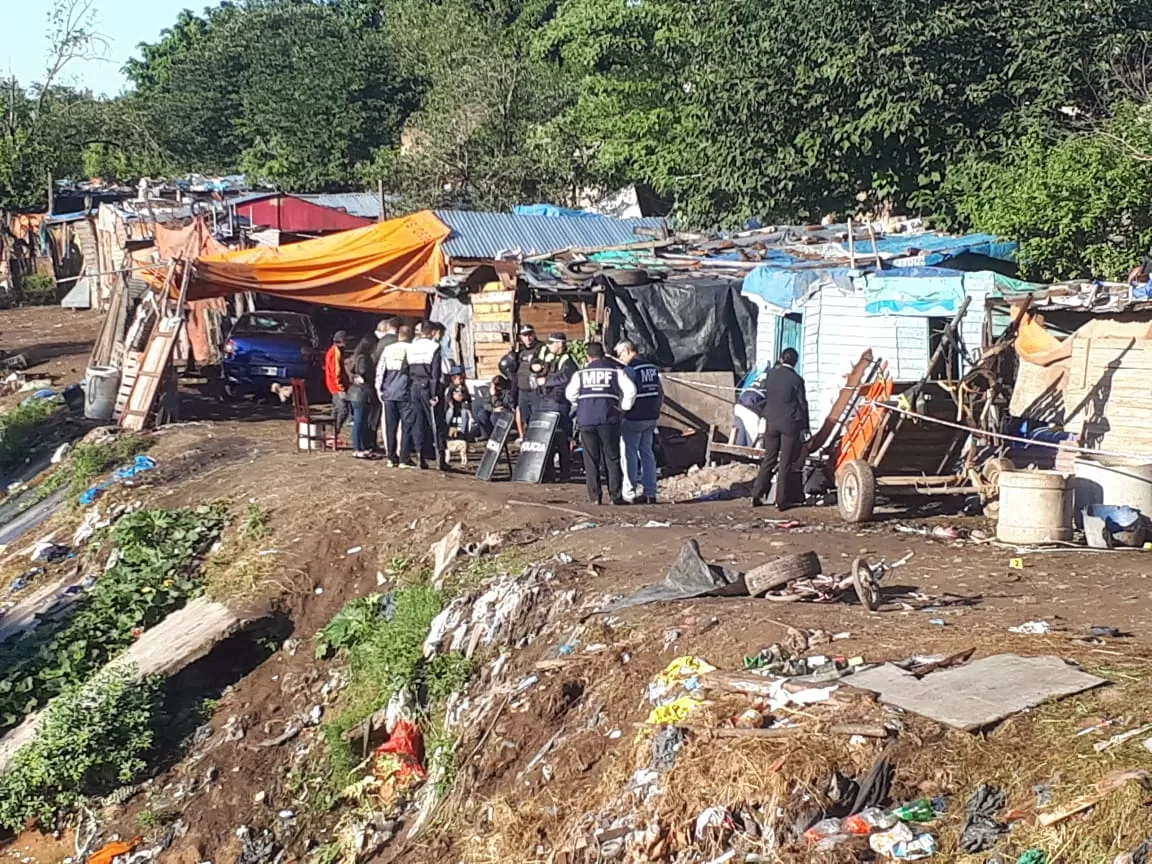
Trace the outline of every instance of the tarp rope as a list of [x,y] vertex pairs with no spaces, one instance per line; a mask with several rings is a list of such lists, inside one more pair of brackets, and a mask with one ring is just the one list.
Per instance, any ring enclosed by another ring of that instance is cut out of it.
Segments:
[[[1064,442],[1049,442],[987,431],[956,422],[917,413],[888,403],[871,400],[861,399],[859,403],[895,412],[914,419],[934,423],[968,433],[976,437],[1019,443],[1031,447],[1044,447],[1057,450],[1093,456],[1106,456],[1146,462],[1152,462],[1152,455],[1100,449],[1090,448]],[[753,388],[741,388],[728,385],[719,385],[692,381],[664,374],[665,379],[693,387],[739,393]]]

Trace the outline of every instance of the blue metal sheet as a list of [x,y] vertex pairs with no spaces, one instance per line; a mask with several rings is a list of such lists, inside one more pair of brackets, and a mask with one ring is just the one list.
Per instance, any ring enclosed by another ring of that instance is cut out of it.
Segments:
[[637,228],[658,229],[665,227],[665,220],[657,218],[626,219],[553,216],[531,216],[508,213],[490,213],[470,211],[436,211],[435,215],[453,231],[443,249],[450,257],[487,259],[496,257],[503,252],[514,251],[526,256],[557,252],[572,247],[599,247],[619,245],[651,239],[651,235],[636,234]]
[[381,213],[380,200],[378,194],[363,192],[344,193],[300,194],[293,196],[330,209],[342,210],[351,215],[376,220],[380,219]]

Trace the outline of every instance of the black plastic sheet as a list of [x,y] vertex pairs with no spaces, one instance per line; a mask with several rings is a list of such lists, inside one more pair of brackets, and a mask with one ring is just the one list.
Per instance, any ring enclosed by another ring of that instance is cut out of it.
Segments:
[[620,286],[601,276],[601,283],[607,287],[611,314],[607,335],[607,346],[610,350],[622,338],[636,343],[639,352],[661,368],[676,371],[733,371],[739,378],[755,365],[757,308],[740,294],[742,280],[724,278],[672,279],[635,286]]

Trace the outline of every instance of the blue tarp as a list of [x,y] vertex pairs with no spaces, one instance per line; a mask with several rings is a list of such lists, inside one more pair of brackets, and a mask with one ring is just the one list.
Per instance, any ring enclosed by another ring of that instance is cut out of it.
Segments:
[[[937,266],[952,258],[965,254],[981,255],[1000,261],[1015,261],[1018,244],[1002,240],[990,234],[974,234],[957,237],[932,233],[917,235],[894,235],[876,239],[875,246],[880,252],[900,256],[924,255],[924,266]],[[856,252],[857,256],[874,254],[874,244],[870,241],[856,242]]]
[[584,211],[561,207],[553,204],[514,205],[513,210],[514,215],[525,216],[568,217],[589,218],[598,219],[605,218],[600,214]]
[[755,296],[786,311],[792,309],[795,302],[803,298],[811,287],[821,282],[833,282],[848,290],[852,290],[847,268],[784,268],[765,265],[752,270],[743,280],[742,293]]

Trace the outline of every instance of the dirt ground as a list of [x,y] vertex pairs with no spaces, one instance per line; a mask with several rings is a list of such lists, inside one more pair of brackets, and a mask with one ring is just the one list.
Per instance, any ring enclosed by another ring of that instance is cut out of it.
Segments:
[[[744,570],[790,552],[816,551],[826,572],[847,573],[853,558],[907,562],[886,577],[881,611],[870,613],[854,602],[779,604],[751,598],[707,598],[637,607],[610,618],[577,616],[512,654],[515,673],[540,677],[528,694],[487,729],[470,729],[460,743],[468,800],[452,800],[440,828],[417,843],[383,853],[405,861],[566,860],[548,856],[590,811],[612,805],[609,793],[631,774],[635,734],[648,712],[646,685],[675,656],[695,654],[724,669],[741,669],[744,657],[785,638],[789,627],[851,634],[833,645],[835,654],[874,662],[956,652],[1054,654],[1074,660],[1117,685],[1010,721],[989,736],[923,729],[910,717],[897,781],[904,793],[963,794],[985,775],[1003,782],[1018,803],[1038,777],[1070,795],[1083,789],[1079,772],[1152,766],[1152,754],[1136,744],[1099,754],[1073,731],[1088,718],[1131,711],[1131,697],[1140,704],[1152,646],[1148,552],[1019,554],[984,541],[936,539],[900,529],[942,526],[995,533],[982,518],[901,514],[861,527],[843,525],[832,508],[798,508],[785,515],[800,524],[784,528],[772,510],[750,508],[746,498],[632,507],[591,506],[581,484],[536,486],[476,480],[469,472],[399,471],[345,455],[297,451],[290,411],[279,406],[219,405],[188,391],[181,411],[187,422],[157,431],[151,454],[160,464],[130,494],[166,507],[225,500],[238,513],[252,503],[267,512],[271,534],[252,547],[230,535],[223,548],[260,563],[255,574],[239,569],[235,607],[250,619],[275,621],[278,651],[255,654],[241,643],[182,674],[177,688],[216,699],[207,743],[179,754],[134,797],[105,811],[106,822],[125,837],[141,832],[142,813],[176,809],[188,828],[161,858],[173,862],[234,861],[239,853],[238,826],[278,826],[281,812],[305,808],[292,774],[316,729],[283,746],[260,746],[314,706],[338,665],[314,660],[311,639],[349,599],[378,590],[395,555],[427,556],[430,545],[460,521],[468,539],[499,531],[506,547],[555,569],[548,596],[574,595],[575,608],[585,609],[662,579],[687,539],[695,539],[707,560]],[[755,781],[766,787],[777,781],[752,766],[794,764],[811,757],[802,743],[763,741],[738,749],[686,750],[677,779],[687,787],[715,776],[717,797]],[[1105,840],[1084,840],[1082,822],[1053,835],[1054,862],[1106,861],[1152,831],[1148,806],[1139,798],[1124,827]],[[0,854],[54,862],[72,854],[71,843],[25,833]],[[525,770],[533,755],[563,731],[566,743],[548,760],[549,776]],[[852,752],[831,746],[822,758],[867,765],[880,749],[871,744]],[[540,673],[536,664],[555,662],[567,633],[578,633],[576,657]],[[1088,645],[1074,639],[1100,624],[1129,635]],[[1022,739],[1044,753],[1024,770],[1009,757]],[[1039,618],[1051,623],[1050,635],[1014,635],[1008,627]],[[924,609],[901,605],[911,591],[936,598]],[[81,358],[88,350],[62,339],[60,357]],[[0,339],[22,330],[0,314]],[[956,853],[954,846],[937,861],[984,861]],[[743,778],[730,772],[742,760],[749,766]],[[1052,767],[1057,756],[1081,767]],[[229,739],[238,724],[248,731],[241,739]]]
[[[88,359],[103,320],[99,313],[91,311],[76,311],[53,306],[8,309],[0,312],[0,346],[9,356],[22,353],[27,356],[29,377],[43,376],[53,378],[56,389],[81,381],[84,376]],[[20,401],[27,394],[12,394],[0,400],[5,405]]]

